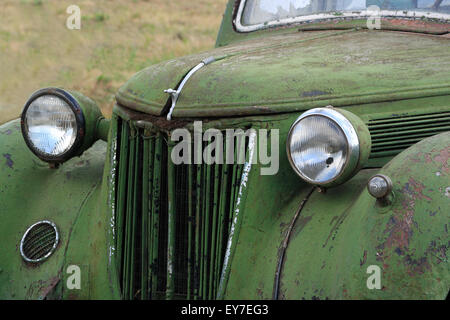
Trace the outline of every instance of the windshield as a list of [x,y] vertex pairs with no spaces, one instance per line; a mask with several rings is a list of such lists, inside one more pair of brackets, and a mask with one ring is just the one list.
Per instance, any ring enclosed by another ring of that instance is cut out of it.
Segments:
[[324,19],[342,16],[369,16],[374,14],[366,9],[373,10],[371,6],[377,6],[380,10],[380,16],[411,17],[424,17],[445,19],[449,19],[450,15],[450,0],[248,0],[242,1],[239,10],[239,26],[250,31],[259,28],[251,28],[257,26],[262,27],[270,25],[275,25],[319,19]]

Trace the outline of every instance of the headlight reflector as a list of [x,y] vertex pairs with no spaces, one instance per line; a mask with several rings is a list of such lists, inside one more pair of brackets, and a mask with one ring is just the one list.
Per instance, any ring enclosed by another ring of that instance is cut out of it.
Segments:
[[37,151],[44,156],[54,157],[62,155],[69,150],[74,144],[77,136],[78,126],[74,112],[66,101],[59,97],[54,95],[43,95],[34,100],[29,106],[24,118],[25,130],[30,142]]
[[[316,185],[326,187],[339,184],[345,181],[353,175],[358,167],[367,159],[370,152],[370,135],[367,128],[361,119],[347,111],[327,107],[313,109],[304,113],[294,122],[289,133],[287,141],[287,151],[289,160],[293,168],[299,176],[307,182]],[[360,141],[362,138],[365,142],[362,149]]]

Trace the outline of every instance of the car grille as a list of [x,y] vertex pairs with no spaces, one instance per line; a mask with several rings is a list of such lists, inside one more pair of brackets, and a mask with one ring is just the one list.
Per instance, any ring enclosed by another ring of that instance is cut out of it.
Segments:
[[450,112],[441,112],[437,113],[421,114],[413,115],[384,117],[376,118],[369,120],[368,125],[372,140],[371,158],[376,158],[396,155],[405,149],[422,140],[428,137],[450,130]]
[[117,152],[117,169],[115,195],[115,235],[117,263],[123,299],[212,299],[216,297],[233,214],[243,171],[243,164],[231,165],[222,164],[174,165],[170,158],[171,147],[166,133],[161,131],[138,128],[130,122],[118,119],[117,126],[118,137]]

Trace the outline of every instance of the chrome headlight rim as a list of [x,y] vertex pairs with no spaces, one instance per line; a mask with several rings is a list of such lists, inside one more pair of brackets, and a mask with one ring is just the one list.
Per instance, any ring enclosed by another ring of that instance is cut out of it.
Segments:
[[[81,107],[77,100],[67,91],[59,88],[50,87],[41,89],[33,93],[24,106],[21,116],[21,130],[26,144],[31,151],[40,159],[49,163],[62,163],[76,155],[83,144],[85,133],[85,118]],[[52,155],[42,152],[34,146],[28,135],[28,129],[26,119],[27,112],[31,104],[38,98],[47,95],[54,96],[63,100],[70,108],[74,114],[77,125],[76,137],[71,147],[63,153],[56,155]]]
[[[361,158],[360,139],[355,127],[352,123],[343,113],[331,106],[326,106],[328,107],[315,108],[305,112],[298,117],[291,126],[288,133],[286,143],[286,147],[289,163],[298,176],[308,183],[314,185],[322,187],[328,187],[340,184],[352,175],[356,170]],[[308,117],[313,117],[321,116],[333,121],[336,125],[343,133],[347,143],[347,156],[344,164],[340,172],[335,176],[325,181],[315,181],[304,175],[296,166],[291,153],[291,144],[292,134],[298,123]]]

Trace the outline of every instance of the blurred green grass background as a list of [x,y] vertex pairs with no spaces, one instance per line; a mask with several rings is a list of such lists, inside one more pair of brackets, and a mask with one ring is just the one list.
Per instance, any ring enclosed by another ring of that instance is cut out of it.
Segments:
[[[0,0],[0,123],[18,117],[24,104],[30,95],[39,88],[53,86],[77,90],[90,97],[98,103],[106,116],[110,116],[116,90],[133,74],[151,64],[213,48],[227,0],[196,0],[192,1],[180,0]],[[70,30],[66,28],[66,21],[69,16],[65,9],[73,3],[81,8],[81,30]]]

